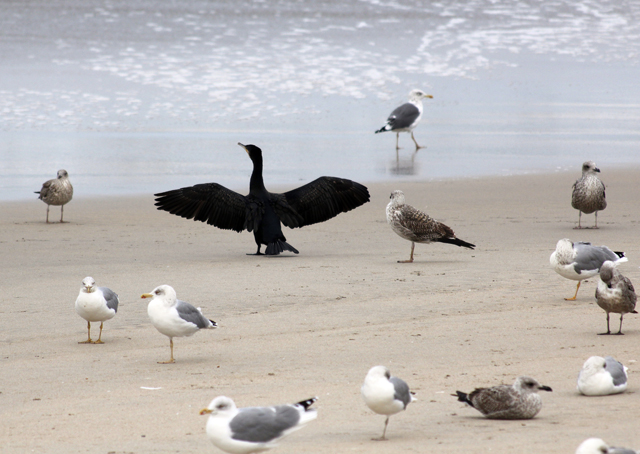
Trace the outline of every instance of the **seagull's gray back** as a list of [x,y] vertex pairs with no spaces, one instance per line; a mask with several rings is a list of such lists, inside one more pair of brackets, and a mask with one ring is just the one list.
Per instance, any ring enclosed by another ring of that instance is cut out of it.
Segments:
[[627,382],[627,377],[624,371],[624,366],[619,362],[612,357],[608,355],[605,359],[605,369],[612,375],[614,385],[617,386],[622,385]]
[[607,452],[607,454],[638,454],[638,451],[626,448],[610,447]]
[[276,439],[281,436],[283,432],[297,425],[300,419],[300,413],[296,408],[290,405],[283,405],[272,407],[252,407],[239,409],[239,413],[230,422],[230,428],[232,432],[232,438],[237,440],[251,442],[260,442],[265,443]]
[[387,120],[392,129],[390,130],[403,129],[411,127],[416,120],[420,115],[420,111],[414,104],[410,103],[405,103],[394,110],[390,115]]
[[405,409],[412,399],[409,388],[406,382],[399,378],[395,377],[392,377],[388,380],[394,385],[394,399],[397,400],[402,401]]
[[107,307],[114,310],[116,313],[118,306],[119,302],[118,295],[110,289],[105,287],[97,287],[102,293],[107,303]]
[[202,313],[196,308],[190,304],[181,300],[177,300],[175,306],[178,313],[181,318],[186,321],[194,324],[200,329],[206,328],[210,325],[210,321],[202,315]]
[[599,270],[604,261],[609,260],[615,263],[620,257],[607,247],[601,246],[593,246],[589,243],[581,242],[575,242],[574,246],[576,253],[574,268],[576,273],[580,274],[584,271],[595,270]]

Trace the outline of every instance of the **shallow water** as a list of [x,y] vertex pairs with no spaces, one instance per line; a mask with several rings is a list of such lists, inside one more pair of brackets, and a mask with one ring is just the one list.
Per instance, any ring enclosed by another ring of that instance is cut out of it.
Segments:
[[[149,193],[212,180],[239,190],[247,189],[251,163],[236,142],[253,143],[264,149],[266,185],[289,186],[326,174],[366,181],[448,178],[574,169],[577,177],[583,160],[596,160],[606,183],[606,167],[640,164],[640,65],[640,1],[630,1],[615,5],[602,1],[517,2],[514,6],[479,0],[449,4],[412,1],[293,1],[207,1],[44,1],[0,2],[0,200],[28,198],[61,167],[68,171],[77,195]],[[414,135],[426,148],[416,153],[408,134],[400,135],[401,151],[396,155],[394,133],[374,135],[392,109],[405,101],[411,88],[421,88],[433,96]]]

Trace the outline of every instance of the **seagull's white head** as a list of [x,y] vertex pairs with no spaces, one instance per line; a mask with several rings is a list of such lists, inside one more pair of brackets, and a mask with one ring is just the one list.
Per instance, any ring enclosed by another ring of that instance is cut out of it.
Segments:
[[582,171],[583,175],[586,174],[591,174],[600,173],[600,170],[593,161],[587,161],[583,163],[582,167]]
[[409,93],[410,101],[416,102],[420,101],[424,98],[433,98],[433,96],[428,94],[427,94],[421,90],[417,89],[414,89]]
[[404,205],[405,203],[405,198],[404,193],[400,190],[395,190],[391,193],[390,198],[391,202],[395,205]]
[[609,451],[609,447],[602,439],[596,438],[589,438],[581,443],[577,449],[575,454],[607,454]]
[[168,306],[172,306],[175,305],[177,298],[175,290],[171,286],[167,285],[162,285],[155,288],[152,292],[141,295],[141,298],[150,298],[157,299],[163,302]]
[[218,396],[211,401],[208,407],[200,411],[200,415],[208,414],[212,416],[220,415],[224,416],[227,415],[231,415],[235,413],[237,409],[236,405],[232,399],[225,396]]
[[97,289],[95,280],[92,277],[88,276],[83,279],[82,284],[81,291],[86,293],[90,293],[95,292],[96,288]]
[[524,376],[520,376],[514,381],[513,387],[518,391],[522,393],[536,393],[540,390],[548,391],[552,391],[551,387],[541,385],[534,379],[530,377]]
[[389,380],[391,377],[390,372],[388,368],[384,366],[375,366],[370,369],[365,378],[365,381],[380,380]]
[[558,241],[556,247],[555,251],[558,261],[563,264],[570,263],[574,256],[574,247],[573,242],[569,239],[565,238]]
[[598,356],[592,356],[584,363],[582,368],[581,375],[583,374],[592,375],[604,369],[606,365],[605,358]]

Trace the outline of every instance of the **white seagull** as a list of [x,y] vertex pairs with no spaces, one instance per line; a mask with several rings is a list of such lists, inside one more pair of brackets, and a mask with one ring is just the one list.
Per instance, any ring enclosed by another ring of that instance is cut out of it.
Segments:
[[374,366],[368,371],[361,389],[362,395],[367,406],[376,413],[387,416],[382,436],[372,440],[381,441],[386,440],[385,435],[390,416],[405,410],[409,403],[416,400],[411,393],[406,382],[399,378],[391,376],[389,369],[384,366]]
[[301,428],[309,422],[317,418],[317,410],[309,408],[318,399],[316,397],[293,404],[265,407],[248,407],[238,409],[231,398],[224,396],[219,396],[212,400],[208,407],[200,411],[200,415],[209,415],[206,427],[207,436],[215,446],[228,453],[235,454],[247,454],[261,452],[275,447],[278,441],[287,435]]
[[489,419],[531,419],[538,414],[542,406],[542,399],[538,394],[538,390],[552,391],[551,387],[540,385],[535,379],[525,376],[519,376],[512,385],[500,385],[489,388],[477,388],[469,394],[459,391],[455,391],[459,401],[466,403],[479,411]]
[[638,452],[634,450],[626,448],[616,447],[611,447],[606,444],[602,439],[596,438],[589,438],[581,443],[574,454],[638,454]]
[[63,223],[63,213],[64,205],[71,201],[73,194],[73,187],[70,182],[67,171],[62,169],[57,172],[57,178],[46,181],[42,186],[41,191],[35,191],[36,194],[40,194],[38,198],[47,204],[47,210],[46,221],[48,224],[49,211],[50,205],[61,206],[61,214],[60,223]]
[[[94,279],[90,276],[83,279],[80,291],[75,303],[75,309],[79,316],[87,321],[88,335],[88,339],[78,343],[104,344],[101,340],[101,335],[103,327],[103,322],[112,318],[116,315],[119,302],[118,295],[110,289],[105,287],[97,287]],[[91,322],[97,322],[101,322],[99,337],[97,341],[92,341],[90,334],[91,326]]]
[[143,294],[140,298],[152,298],[148,305],[148,314],[154,327],[161,333],[169,337],[170,341],[171,356],[169,361],[161,362],[157,362],[160,364],[174,363],[173,350],[173,337],[183,337],[192,335],[201,329],[212,329],[217,327],[215,322],[206,318],[202,313],[200,308],[196,308],[188,303],[177,299],[175,290],[170,285],[162,285],[157,287],[150,293]]
[[597,219],[598,211],[604,210],[607,206],[605,191],[605,186],[596,175],[600,170],[593,161],[588,161],[583,163],[582,168],[582,177],[574,183],[573,188],[571,206],[579,211],[579,224],[577,229],[581,229],[581,217],[582,213],[589,214],[595,212],[595,224],[593,228],[597,230]]
[[559,274],[565,278],[578,281],[574,297],[564,299],[570,301],[575,301],[582,280],[587,279],[596,275],[600,272],[600,268],[605,261],[610,260],[616,265],[620,263],[628,261],[624,252],[615,252],[605,246],[593,246],[587,242],[571,242],[571,240],[565,238],[558,241],[555,250],[550,257],[550,263],[553,269]]
[[418,144],[413,135],[413,130],[420,121],[423,111],[422,99],[427,98],[433,98],[433,96],[429,95],[418,89],[413,89],[409,95],[409,102],[403,104],[392,111],[383,127],[374,132],[377,133],[391,131],[396,132],[397,136],[396,145],[396,150],[399,149],[398,141],[400,132],[407,132],[411,134],[411,137],[415,144],[416,150],[423,147]]
[[591,356],[584,364],[579,374],[577,382],[577,390],[582,394],[589,396],[598,396],[622,393],[627,389],[627,372],[628,368],[623,365],[610,356],[603,357],[597,356]]

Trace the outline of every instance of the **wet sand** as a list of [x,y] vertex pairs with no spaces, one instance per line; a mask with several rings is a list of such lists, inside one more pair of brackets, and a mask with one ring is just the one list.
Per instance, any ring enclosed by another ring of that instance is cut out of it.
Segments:
[[[594,435],[616,445],[640,448],[638,374],[640,315],[627,315],[623,328],[625,336],[596,336],[605,329],[605,314],[595,303],[596,278],[583,283],[576,302],[563,301],[575,291],[575,284],[552,272],[548,260],[558,239],[566,237],[626,251],[630,260],[619,269],[639,286],[640,169],[603,171],[609,206],[599,217],[600,230],[573,230],[579,215],[570,205],[570,191],[577,172],[537,175],[414,183],[369,185],[373,200],[361,208],[322,224],[284,232],[301,254],[269,258],[244,255],[256,251],[252,235],[221,230],[154,210],[152,197],[75,198],[65,209],[66,224],[45,225],[45,205],[38,201],[0,203],[1,291],[0,443],[3,452],[91,453],[100,452],[128,453],[219,452],[205,437],[206,418],[198,414],[216,395],[229,395],[240,406],[286,403],[318,395],[319,418],[282,442],[276,452],[444,452],[448,453],[531,452],[573,453],[581,441]],[[543,394],[543,409],[535,419],[524,421],[490,421],[449,395],[456,391],[509,382],[526,373],[554,390]],[[169,356],[169,340],[152,328],[140,295],[161,284],[173,285],[179,297],[201,308],[220,328],[175,340],[175,365],[156,364]],[[403,189],[408,202],[451,226],[459,237],[477,245],[475,252],[445,244],[417,245],[415,263],[397,264],[409,256],[410,243],[396,236],[385,223],[384,210],[391,190]],[[369,367],[381,363],[409,383],[418,400],[390,420],[387,443],[370,441],[382,433],[384,418],[367,410],[358,391]],[[86,324],[72,308],[83,278],[89,275],[120,294],[121,306],[115,318],[105,323],[102,345],[77,344],[86,338]],[[574,388],[581,364],[591,355],[612,355],[629,367],[629,391],[609,397],[583,397]],[[59,209],[52,206],[50,219],[59,219]],[[592,215],[583,217],[583,225],[593,225]]]

